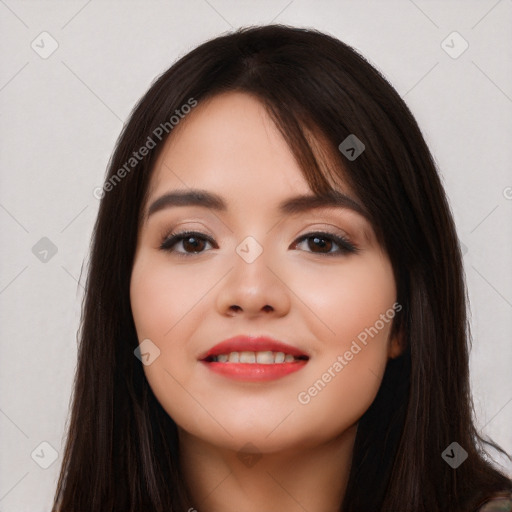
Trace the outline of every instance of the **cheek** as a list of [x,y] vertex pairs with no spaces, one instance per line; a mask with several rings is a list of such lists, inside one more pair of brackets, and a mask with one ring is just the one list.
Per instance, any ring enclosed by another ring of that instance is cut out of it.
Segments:
[[300,297],[313,314],[303,316],[304,320],[309,321],[311,329],[324,344],[319,349],[323,355],[327,346],[332,350],[344,351],[349,347],[352,340],[369,329],[377,323],[378,330],[386,331],[378,338],[387,338],[391,320],[383,324],[380,320],[392,307],[396,300],[396,288],[392,268],[388,259],[378,252],[372,252],[362,256],[356,256],[344,265],[324,269],[311,275],[304,276],[304,272],[295,272],[301,278],[294,288],[300,290]]
[[[304,414],[315,419],[315,425],[323,422],[337,428],[350,426],[360,418],[372,403],[379,389],[388,359],[389,336],[395,314],[396,289],[391,265],[381,254],[375,253],[365,259],[354,260],[346,271],[331,273],[326,272],[315,280],[315,287],[310,287],[310,297],[313,309],[323,321],[322,331],[327,333],[323,339],[324,343],[319,349],[315,363],[309,369],[306,383],[297,395],[297,401],[305,409]],[[319,294],[321,288],[326,291]]]
[[346,430],[358,422],[368,409],[375,398],[381,383],[381,376],[385,367],[385,358],[375,357],[368,352],[355,357],[338,373],[333,368],[329,374],[328,367],[314,379],[297,395],[300,411],[297,416],[308,422],[311,436],[315,436],[319,429],[323,430],[321,436],[333,437]]
[[211,420],[199,403],[193,400],[187,390],[194,390],[194,375],[192,369],[197,363],[194,348],[187,342],[194,337],[195,331],[205,317],[206,310],[212,306],[205,296],[219,278],[217,270],[205,265],[194,272],[186,271],[179,264],[169,264],[166,258],[143,251],[138,256],[134,264],[130,286],[130,297],[132,312],[139,342],[148,339],[159,349],[158,356],[149,364],[142,366],[149,384],[158,400],[171,417],[181,425],[185,425],[190,428],[196,423],[208,425]]
[[180,266],[166,261],[165,255],[156,257],[142,254],[135,262],[133,269],[130,288],[130,296],[132,311],[139,339],[149,338],[157,344],[164,344],[178,330],[187,325],[187,320],[194,317],[201,308],[201,302],[209,288],[208,284],[212,279],[197,272],[184,272]]

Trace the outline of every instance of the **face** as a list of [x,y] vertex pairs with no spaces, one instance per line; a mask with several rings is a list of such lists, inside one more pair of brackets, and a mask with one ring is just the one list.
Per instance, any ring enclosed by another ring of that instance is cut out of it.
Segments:
[[[313,195],[283,137],[257,100],[243,93],[225,93],[198,105],[173,131],[153,170],[144,221],[140,229],[130,288],[132,310],[142,353],[149,353],[143,370],[156,397],[183,433],[221,448],[238,450],[250,441],[262,453],[317,445],[337,437],[357,422],[376,396],[388,358],[394,356],[398,343],[390,337],[393,316],[397,312],[395,283],[391,266],[364,214],[347,204],[301,210],[280,208],[290,197]],[[239,345],[218,349],[218,361],[211,357],[204,359],[216,344],[238,335],[269,337],[292,347]],[[220,196],[225,208],[203,200],[198,204],[158,200],[166,194],[197,189]],[[252,351],[260,363],[236,362],[235,351],[246,352],[242,361],[252,361]],[[359,202],[348,188],[339,186],[339,192]]]

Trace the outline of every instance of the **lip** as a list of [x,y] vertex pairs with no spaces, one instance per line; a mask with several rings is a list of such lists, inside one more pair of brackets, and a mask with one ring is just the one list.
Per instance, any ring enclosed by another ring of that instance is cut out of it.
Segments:
[[[301,369],[306,365],[309,359],[309,354],[298,348],[283,342],[264,336],[256,336],[239,335],[218,343],[198,358],[207,368],[219,374],[236,380],[249,381],[266,381],[278,379]],[[295,356],[302,356],[305,358],[286,363],[263,364],[253,363],[227,363],[211,361],[207,359],[220,354],[235,352],[249,351],[254,352],[264,351],[281,352]]]
[[215,345],[206,352],[199,356],[198,360],[203,360],[209,357],[221,354],[227,354],[231,352],[251,351],[255,352],[262,351],[282,352],[296,356],[305,356],[309,357],[308,353],[286,343],[264,336],[258,336],[238,335],[225,340]]

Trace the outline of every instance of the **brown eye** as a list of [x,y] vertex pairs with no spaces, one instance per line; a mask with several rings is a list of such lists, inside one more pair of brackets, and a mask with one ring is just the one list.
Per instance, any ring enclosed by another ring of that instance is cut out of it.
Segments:
[[[308,233],[297,240],[294,245],[297,245],[307,240],[307,245],[311,250],[305,252],[311,252],[315,254],[332,255],[338,255],[357,252],[358,250],[347,238],[329,233],[318,232],[320,233]],[[332,248],[338,246],[338,250],[332,251]]]
[[[307,246],[309,250],[305,251],[320,255],[333,256],[358,252],[358,248],[351,243],[347,238],[329,233],[317,232],[319,233],[308,233],[297,240],[293,245],[294,247],[307,241]],[[179,233],[172,233],[166,237],[160,245],[160,249],[170,253],[175,253],[181,256],[198,255],[204,252],[208,243],[217,248],[218,248],[213,239],[206,235],[196,232],[183,232]],[[182,250],[176,248],[181,246]]]
[[308,244],[309,249],[310,248],[314,247],[322,249],[321,250],[321,252],[325,252],[329,253],[331,248],[332,248],[333,242],[329,238],[325,237],[321,237],[314,235],[316,236],[308,237],[307,241],[311,241],[313,242]]
[[[208,236],[195,232],[183,232],[181,233],[172,233],[168,236],[165,239],[160,246],[160,249],[168,252],[177,253],[181,255],[198,254],[204,252],[205,245],[209,243],[213,245],[215,242]],[[184,250],[176,250],[175,246],[179,246],[180,243]]]

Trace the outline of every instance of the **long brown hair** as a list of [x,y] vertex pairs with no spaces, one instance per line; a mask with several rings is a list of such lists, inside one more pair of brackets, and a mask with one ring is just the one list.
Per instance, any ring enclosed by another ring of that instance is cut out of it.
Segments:
[[[352,48],[333,37],[314,30],[275,25],[239,29],[206,42],[183,57],[157,79],[135,107],[118,140],[109,167],[95,227],[79,334],[79,353],[67,441],[52,512],[118,511],[131,512],[185,512],[192,506],[180,472],[176,425],[155,398],[146,380],[141,362],[133,355],[138,343],[130,305],[129,288],[141,213],[154,163],[168,136],[173,136],[168,118],[193,98],[199,102],[225,91],[242,91],[256,96],[263,103],[290,146],[313,193],[323,197],[332,190],[327,172],[346,181],[368,210],[376,235],[391,259],[397,285],[397,300],[404,308],[392,328],[402,331],[406,346],[402,356],[389,361],[379,393],[359,423],[347,492],[339,510],[373,512],[469,511],[488,494],[510,487],[512,483],[483,457],[483,441],[474,427],[468,370],[469,331],[466,311],[467,297],[459,244],[452,216],[433,158],[409,109],[385,78]],[[352,133],[365,143],[365,151],[355,160],[346,159],[337,148]],[[467,451],[468,458],[455,470],[440,455],[454,441]],[[310,137],[311,132],[330,147],[328,162],[320,160]],[[151,150],[132,167],[125,166],[137,149],[150,146],[148,137],[152,138]]]

